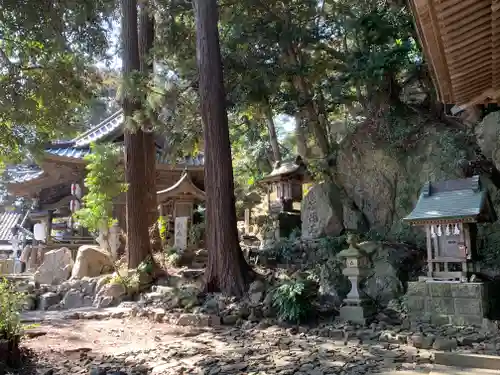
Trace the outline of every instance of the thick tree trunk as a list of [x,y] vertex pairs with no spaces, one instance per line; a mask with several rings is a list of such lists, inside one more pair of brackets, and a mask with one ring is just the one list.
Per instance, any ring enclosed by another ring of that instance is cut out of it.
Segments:
[[[150,248],[145,206],[146,202],[145,176],[144,171],[145,157],[143,135],[142,130],[132,131],[127,128],[124,135],[125,153],[125,162],[126,180],[128,184],[128,189],[126,194],[127,234],[128,241],[127,245],[128,263],[128,268],[135,268],[150,255]],[[140,62],[138,44],[137,11],[137,0],[122,0],[122,32],[123,54],[123,69],[124,81],[140,69]],[[132,117],[135,111],[141,108],[139,98],[133,98],[127,90],[123,99],[123,105],[124,115],[128,118]]]
[[[148,228],[155,224],[158,216],[156,194],[156,147],[154,134],[151,130],[151,121],[148,115],[142,127],[144,131],[143,136],[145,155],[145,169],[144,167],[145,178],[144,183],[147,189],[146,204],[145,208],[147,212],[148,220],[147,219]],[[139,44],[141,61],[140,62],[141,73],[146,77],[150,77],[154,71],[153,51],[154,39],[154,18],[146,1],[140,3],[140,17]]]
[[263,106],[264,114],[266,119],[269,137],[273,154],[274,162],[281,162],[281,153],[279,148],[279,144],[277,136],[276,129],[273,117],[273,113],[270,105],[267,99]]
[[216,0],[195,0],[193,4],[196,21],[197,57],[199,76],[199,89],[201,104],[201,111],[204,127],[205,159],[206,217],[206,246],[209,253],[209,257],[206,273],[206,289],[210,292],[220,291],[227,295],[240,296],[244,294],[254,273],[245,260],[239,244],[237,229],[232,165],[227,113],[226,108],[222,66],[217,25],[218,19],[218,8]]

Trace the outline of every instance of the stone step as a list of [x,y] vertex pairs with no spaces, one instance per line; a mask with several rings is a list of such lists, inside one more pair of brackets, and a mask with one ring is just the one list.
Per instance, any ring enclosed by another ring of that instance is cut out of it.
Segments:
[[377,375],[500,375],[500,370],[483,369],[471,368],[463,368],[448,366],[438,365],[434,365],[431,371],[429,372],[407,370],[401,371],[394,370],[383,372]]
[[483,355],[466,353],[448,352],[436,352],[434,362],[437,365],[452,366],[456,366],[462,368],[474,368],[496,370],[500,370],[500,356]]

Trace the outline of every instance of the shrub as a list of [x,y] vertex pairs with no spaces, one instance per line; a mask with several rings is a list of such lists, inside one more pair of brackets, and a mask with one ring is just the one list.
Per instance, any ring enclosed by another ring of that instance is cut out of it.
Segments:
[[278,316],[281,320],[297,323],[305,321],[312,315],[313,309],[313,301],[315,300],[317,293],[317,285],[309,280],[296,279],[298,280],[287,280],[273,291],[273,307],[276,308]]
[[165,252],[165,257],[166,263],[172,267],[176,267],[180,266],[181,261],[182,257],[181,251],[178,248],[174,247],[169,247]]
[[21,335],[23,327],[21,320],[20,313],[22,309],[22,306],[25,301],[25,295],[15,291],[13,285],[4,278],[0,282],[0,340],[16,340]]

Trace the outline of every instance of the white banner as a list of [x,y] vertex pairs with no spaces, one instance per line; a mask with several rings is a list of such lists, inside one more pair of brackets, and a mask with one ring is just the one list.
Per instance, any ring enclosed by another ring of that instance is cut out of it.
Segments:
[[174,248],[175,247],[179,249],[182,250],[186,249],[187,245],[188,229],[188,217],[176,217],[175,220],[174,244]]

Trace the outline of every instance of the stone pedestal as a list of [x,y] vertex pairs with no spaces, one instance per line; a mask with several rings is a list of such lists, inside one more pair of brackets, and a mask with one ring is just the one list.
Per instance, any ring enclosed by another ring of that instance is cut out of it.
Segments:
[[454,282],[429,281],[408,282],[408,289],[406,294],[408,314],[411,323],[430,322],[437,325],[448,324],[481,326],[484,318],[488,316],[487,290],[489,285],[488,283]]
[[357,240],[352,234],[348,237],[349,248],[340,252],[338,256],[345,260],[345,266],[343,273],[349,280],[351,284],[351,289],[343,303],[343,305],[340,309],[340,319],[363,325],[369,322],[375,311],[372,303],[360,291],[359,282],[370,273],[370,264],[368,254],[358,247]]

